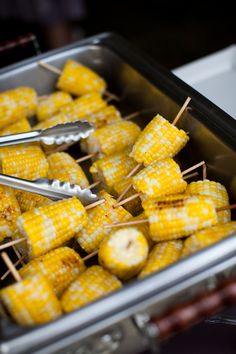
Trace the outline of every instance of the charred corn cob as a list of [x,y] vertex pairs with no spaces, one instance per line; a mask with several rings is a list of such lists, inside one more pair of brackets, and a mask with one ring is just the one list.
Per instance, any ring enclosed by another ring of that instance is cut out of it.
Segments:
[[14,89],[0,93],[0,118],[1,116],[0,125],[0,130],[16,121],[25,117],[30,117],[34,115],[36,111],[37,103],[37,97],[36,92],[32,88],[26,87],[21,87]]
[[163,198],[159,198],[145,203],[145,213],[148,217],[149,221],[150,233],[151,238],[155,241],[164,241],[188,236],[197,231],[214,225],[218,222],[217,215],[214,205],[211,199],[203,196],[196,196],[176,195]]
[[179,166],[173,159],[169,158],[168,159],[161,161],[153,163],[142,170],[138,174],[134,176],[132,180],[134,189],[145,194],[150,198],[154,198],[172,194],[183,193],[187,187],[187,183],[183,178]]
[[83,261],[79,255],[72,249],[68,247],[60,247],[42,256],[32,260],[27,264],[20,269],[19,272],[22,278],[39,274],[43,274],[51,284],[57,296],[60,296],[65,289],[69,286],[71,282],[75,280],[78,275],[86,269]]
[[229,223],[217,225],[213,227],[198,232],[187,239],[185,240],[183,249],[182,254],[183,257],[191,254],[201,249],[209,246],[234,233],[236,232],[236,222],[229,222]]
[[174,156],[185,146],[189,139],[187,135],[184,131],[179,129],[162,117],[163,116],[158,115],[152,119],[152,120],[144,129],[139,136],[132,149],[130,156],[134,158],[138,163],[142,163],[147,166],[155,161],[160,161],[170,157]]
[[78,95],[78,96],[92,92],[96,92],[103,93],[106,88],[106,82],[97,74],[89,68],[73,60],[69,59],[65,64],[65,65],[57,83],[57,88],[70,93],[74,95]]
[[40,100],[37,107],[37,117],[39,121],[43,121],[49,118],[54,115],[58,112],[60,108],[67,104],[72,102],[72,98],[68,93],[60,91],[56,92],[55,92],[48,96],[44,99]]
[[0,161],[2,173],[25,179],[32,180],[42,177],[46,177],[48,170],[48,163],[46,158],[42,150],[39,146],[33,145],[17,145],[19,146],[6,147],[0,149]]
[[[114,184],[112,188],[115,196],[116,197],[118,198],[127,188],[129,186],[132,184],[132,178],[123,178],[115,184]],[[142,208],[141,205],[140,198],[136,198],[124,204],[124,208],[129,211],[132,215],[135,215],[141,212]],[[131,187],[125,195],[126,199],[127,198],[135,194],[136,194],[136,192],[132,186]]]
[[146,261],[148,254],[148,244],[145,237],[138,229],[134,228],[124,228],[111,234],[104,239],[101,244],[99,250],[99,261],[102,266],[113,274],[122,279],[126,280],[131,278],[138,274],[143,267]]
[[12,189],[6,187],[0,186],[0,243],[5,237],[9,237],[13,235],[16,231],[16,221],[18,217],[19,215],[20,217],[20,210],[19,206]]
[[166,267],[175,262],[180,258],[182,249],[183,247],[183,241],[181,240],[172,240],[174,241],[163,242],[156,244],[153,248],[144,267],[139,275],[140,279],[150,274],[158,271],[161,269]]
[[0,133],[1,136],[5,135],[16,134],[29,131],[31,130],[31,127],[27,119],[25,118],[23,118],[3,129]]
[[34,193],[22,191],[21,190],[17,190],[16,189],[15,194],[21,210],[21,212],[25,212],[42,206],[48,204],[52,203],[53,202],[49,199],[45,197]]
[[82,149],[88,153],[94,153],[98,152],[104,155],[110,155],[128,148],[133,145],[135,141],[140,133],[140,129],[135,123],[126,121],[117,122],[117,123],[105,126],[101,128],[96,130],[87,138],[82,140]]
[[108,294],[118,289],[122,286],[121,282],[113,275],[108,272],[99,266],[92,266],[82,273],[78,277],[69,287],[62,296],[61,301],[62,307],[65,312],[70,312],[76,309],[86,305],[91,302]]
[[95,251],[99,246],[104,237],[110,233],[110,229],[103,227],[113,223],[127,221],[133,217],[122,207],[113,208],[116,202],[107,192],[103,191],[99,193],[100,197],[105,199],[104,203],[88,211],[88,222],[80,231],[76,236],[77,241],[84,250],[88,253]]
[[[204,181],[199,181],[190,183],[187,187],[186,192],[187,194],[200,195],[204,195],[212,199],[216,208],[218,207],[222,207],[228,205],[229,205],[229,199],[228,194],[225,187],[221,184],[217,182],[206,180],[202,180]],[[225,210],[217,213],[219,223],[226,223],[230,221],[231,219],[231,214],[230,210]]]
[[0,297],[5,307],[17,323],[24,326],[42,324],[58,318],[62,313],[61,306],[49,282],[41,275],[36,275],[32,277],[28,277],[21,281],[5,288],[0,291]]
[[51,179],[57,179],[64,182],[70,182],[70,183],[79,185],[82,188],[86,188],[90,185],[85,174],[82,169],[70,155],[66,153],[62,152],[57,152],[59,153],[54,153],[48,156],[49,169],[48,174],[48,178]]
[[108,124],[122,120],[120,112],[114,106],[110,105],[97,112],[90,114],[84,117],[84,120],[88,121],[90,123],[95,124],[93,125],[97,128],[100,128]]
[[26,239],[28,250],[28,254],[29,260],[40,256],[62,245],[80,231],[80,230],[87,222],[87,215],[82,203],[75,197],[72,198],[55,202],[26,212],[19,217],[17,221],[17,225],[20,232]]

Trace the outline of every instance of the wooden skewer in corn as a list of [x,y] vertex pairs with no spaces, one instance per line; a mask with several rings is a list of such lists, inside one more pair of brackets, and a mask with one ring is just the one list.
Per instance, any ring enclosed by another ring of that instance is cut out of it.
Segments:
[[[23,256],[14,263],[14,267],[18,266],[22,261],[24,266],[25,263],[23,261],[25,257]],[[12,272],[9,270],[3,274],[0,279],[2,281]]]
[[6,252],[2,252],[1,255],[2,258],[6,265],[16,281],[18,282],[22,281],[22,279],[19,273],[15,267],[11,260]]

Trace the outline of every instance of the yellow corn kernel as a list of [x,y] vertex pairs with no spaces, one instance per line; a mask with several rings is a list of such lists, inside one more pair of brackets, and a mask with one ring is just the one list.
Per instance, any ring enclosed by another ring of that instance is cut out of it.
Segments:
[[[128,189],[126,188],[132,184],[132,179],[131,177],[129,178],[124,178],[120,180],[115,184],[114,184],[112,188],[115,196],[117,199],[126,189]],[[142,208],[141,205],[140,198],[136,198],[124,204],[123,207],[127,210],[133,215],[136,215],[141,212]],[[132,186],[131,186],[127,193],[125,194],[124,198],[127,198],[137,193]]]
[[78,96],[86,94],[92,91],[102,93],[106,90],[106,83],[103,78],[102,78],[91,69],[69,58],[65,64],[65,65],[57,83],[57,88],[70,93],[74,95],[78,95]]
[[26,212],[18,218],[17,223],[18,228],[21,234],[26,237],[26,240],[28,248],[28,254],[29,260],[40,256],[62,245],[73,237],[87,222],[87,216],[86,211],[82,204],[76,197],[72,197],[72,198],[55,202]]
[[187,256],[213,244],[232,234],[236,232],[236,222],[228,222],[230,223],[216,225],[216,226],[200,231],[186,239],[184,243],[183,251],[182,252],[182,257]]
[[48,179],[57,179],[64,182],[68,182],[79,185],[83,189],[89,187],[89,182],[83,170],[79,165],[69,154],[62,152],[57,152],[59,153],[54,153],[48,156],[47,160],[49,164]]
[[136,166],[136,162],[131,158],[127,155],[127,150],[125,150],[102,158],[94,162],[90,168],[90,173],[92,173],[94,179],[97,180],[102,181],[104,189],[112,190],[110,189],[124,177]]
[[158,113],[144,129],[139,136],[133,147],[133,149],[130,155],[132,157],[139,163],[143,163],[146,167],[150,164],[155,161],[160,161],[170,157],[173,157],[185,146],[189,139],[186,133],[182,130],[180,130],[161,116]]
[[175,262],[180,258],[182,249],[183,247],[183,241],[181,240],[172,240],[174,241],[162,242],[155,245],[150,253],[147,261],[146,264],[143,269],[139,275],[139,279],[147,276],[152,273],[156,272],[170,265]]
[[65,312],[70,312],[74,310],[84,306],[112,292],[121,288],[122,284],[116,277],[105,270],[100,266],[92,266],[84,272],[78,276],[76,280],[72,283],[62,296],[61,301],[62,307]]
[[105,155],[110,155],[128,148],[133,145],[135,141],[140,133],[140,129],[134,122],[122,121],[109,125],[105,126],[99,129],[96,129],[87,139],[82,139],[83,145],[83,149],[88,153],[93,153],[98,152]]
[[107,104],[99,93],[93,92],[88,94],[87,94],[62,107],[61,108],[58,114],[48,119],[37,124],[33,129],[44,129],[52,127],[56,125],[70,122],[74,122],[80,120],[86,120],[86,116],[94,113],[99,111],[104,108]]
[[100,128],[108,124],[110,124],[121,120],[122,118],[120,112],[114,106],[110,105],[97,112],[91,114],[84,117],[84,120],[88,121],[88,122],[93,124],[96,128]]
[[46,177],[48,172],[48,163],[45,155],[40,147],[36,145],[19,145],[17,146],[5,147],[0,149],[0,162],[3,175],[4,174],[10,175],[21,178],[25,179],[32,180],[42,177]]
[[55,319],[62,315],[61,305],[54,292],[49,282],[41,275],[34,275],[36,276],[26,278],[19,282],[2,289],[0,292],[0,297],[4,305],[15,321],[20,325],[25,326],[42,324]]
[[[223,206],[229,205],[229,199],[228,194],[225,187],[221,184],[218,182],[211,181],[207,180],[202,180],[204,181],[191,182],[187,187],[186,192],[187,194],[200,195],[204,195],[212,199],[216,208],[221,207],[225,207]],[[230,221],[231,219],[231,214],[230,210],[225,210],[217,213],[219,223],[226,223]]]
[[71,282],[75,280],[78,275],[86,269],[83,261],[79,255],[72,249],[68,247],[60,247],[42,256],[32,260],[27,264],[20,269],[19,272],[22,278],[39,274],[43,274],[51,284],[57,296],[60,296],[66,289],[70,284]]
[[6,187],[0,186],[0,242],[4,240],[5,237],[9,237],[13,235],[16,231],[16,221],[18,217],[19,215],[20,217],[20,208],[16,199],[14,193],[12,189]]
[[43,121],[49,118],[54,115],[58,112],[60,108],[67,104],[72,102],[72,98],[68,93],[60,91],[56,92],[55,92],[48,96],[46,96],[46,98],[39,101],[37,109],[37,117],[39,121]]
[[16,121],[25,117],[30,117],[34,115],[36,111],[37,103],[37,96],[35,90],[31,88],[27,87],[21,87],[14,89],[0,93],[0,130]]
[[107,192],[101,191],[99,194],[100,197],[105,199],[104,203],[100,205],[95,208],[88,210],[88,222],[80,231],[76,236],[77,241],[84,250],[88,253],[95,251],[97,249],[104,238],[106,236],[110,233],[110,229],[103,226],[111,224],[118,222],[122,222],[130,220],[132,218],[131,214],[122,207],[112,208],[116,204],[116,200],[111,197]]
[[179,166],[173,159],[169,158],[162,161],[155,162],[141,170],[138,174],[134,176],[132,180],[134,189],[145,194],[150,198],[154,198],[168,195],[172,194],[183,193],[187,187],[187,183],[183,178]]
[[52,203],[53,202],[49,199],[45,197],[38,194],[33,193],[19,190],[15,190],[15,194],[21,210],[21,212],[25,212],[44,205]]
[[27,119],[25,118],[23,118],[3,129],[0,133],[1,136],[6,135],[16,134],[30,131],[31,129],[31,127]]
[[164,198],[159,198],[149,202],[145,202],[145,213],[148,217],[149,221],[150,233],[151,238],[155,241],[164,241],[188,236],[197,231],[214,225],[218,222],[217,215],[214,205],[211,199],[203,196],[196,196],[177,195]]
[[100,264],[106,269],[121,279],[126,280],[131,278],[138,274],[143,267],[146,261],[148,254],[148,244],[146,239],[142,233],[138,229],[134,228],[124,228],[113,233],[112,233],[103,240],[100,246],[98,255]]

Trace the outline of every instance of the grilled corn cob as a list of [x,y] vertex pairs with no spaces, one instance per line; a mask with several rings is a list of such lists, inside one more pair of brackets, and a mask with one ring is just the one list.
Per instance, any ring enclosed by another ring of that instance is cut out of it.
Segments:
[[73,237],[87,222],[87,217],[86,212],[82,204],[76,197],[72,197],[72,198],[55,202],[54,203],[37,208],[24,213],[18,218],[17,223],[18,228],[21,234],[26,237],[27,241],[29,260],[42,255],[53,249],[57,248]]
[[68,93],[60,91],[53,93],[40,101],[39,102],[37,108],[37,117],[39,121],[43,121],[49,118],[54,115],[58,112],[60,108],[67,104],[72,102],[72,98]]
[[100,128],[108,124],[122,120],[120,112],[114,106],[110,105],[97,112],[90,114],[84,117],[84,120],[88,121],[90,123],[95,124],[93,125],[97,128]]
[[109,229],[104,227],[106,225],[131,219],[133,217],[125,209],[121,207],[113,208],[116,202],[107,192],[103,191],[99,193],[100,197],[105,199],[104,203],[88,211],[88,222],[80,231],[76,236],[77,241],[84,250],[88,253],[95,251],[99,246],[104,237],[110,233]]
[[57,179],[64,182],[70,182],[70,183],[79,185],[82,188],[86,188],[90,185],[85,174],[82,169],[70,155],[66,153],[62,152],[57,152],[59,153],[54,153],[48,156],[49,169],[48,174],[48,178],[51,179]]
[[113,274],[117,276],[121,279],[127,280],[133,277],[140,272],[144,265],[146,261],[148,254],[148,244],[145,237],[138,229],[134,228],[124,228],[111,234],[104,239],[101,244],[99,250],[99,261],[102,266]]
[[70,93],[74,95],[78,95],[78,96],[92,92],[96,92],[103,93],[106,88],[106,82],[97,74],[89,68],[73,60],[69,59],[65,64],[65,65],[57,83],[57,88]]
[[236,232],[236,222],[228,222],[230,223],[216,225],[216,226],[198,232],[187,239],[185,240],[183,249],[182,254],[183,257],[191,254],[201,249],[209,246]]
[[118,289],[122,286],[121,282],[113,275],[108,272],[99,266],[92,266],[82,273],[78,277],[69,287],[62,296],[61,301],[62,307],[65,312],[70,312],[76,309],[86,305]]
[[139,275],[140,279],[150,274],[158,271],[161,269],[166,267],[175,262],[180,258],[182,249],[183,247],[183,241],[181,240],[172,240],[174,241],[163,242],[156,244],[153,248],[144,267]]
[[[229,198],[225,187],[221,184],[217,182],[206,180],[202,180],[204,181],[199,181],[190,183],[187,187],[186,192],[187,194],[200,195],[204,195],[208,197],[213,200],[215,207],[222,207],[228,205],[229,205]],[[226,223],[230,221],[231,219],[231,214],[230,210],[225,210],[217,213],[219,223]]]
[[150,164],[155,161],[160,161],[170,157],[174,156],[185,146],[189,139],[186,133],[182,130],[180,130],[161,116],[157,114],[152,120],[144,129],[139,136],[133,147],[132,152],[129,154],[139,163],[143,163],[146,167]]
[[0,125],[0,130],[16,121],[25,117],[30,117],[34,115],[36,111],[37,103],[37,97],[36,93],[32,88],[26,87],[21,87],[14,89],[0,93],[0,118],[1,116]]
[[31,129],[31,127],[27,119],[25,118],[23,118],[19,120],[3,129],[0,133],[1,136],[6,135],[21,133],[30,131]]
[[24,326],[42,324],[58,318],[62,313],[61,306],[50,284],[43,275],[36,275],[32,277],[28,277],[21,281],[5,288],[0,291],[0,297],[5,307],[17,323]]
[[175,194],[184,192],[187,186],[186,182],[183,178],[179,166],[173,159],[169,158],[168,159],[161,161],[153,163],[142,170],[138,174],[134,176],[132,180],[134,189],[145,194],[150,198],[154,198],[172,194]]
[[68,247],[60,247],[42,256],[32,260],[27,264],[20,269],[19,272],[22,277],[23,278],[37,274],[43,274],[51,284],[57,296],[60,296],[62,293],[78,275],[86,269],[83,261],[79,255],[72,249]]
[[21,210],[21,212],[25,212],[44,205],[52,203],[53,202],[49,199],[45,197],[34,193],[22,191],[21,190],[17,190],[16,189],[15,194]]
[[[114,184],[112,188],[115,196],[116,197],[118,198],[130,185],[132,185],[132,178],[124,178],[120,180],[115,184]],[[141,212],[142,208],[141,205],[140,198],[136,198],[124,204],[124,208],[129,211],[132,215],[136,215]],[[125,195],[127,198],[135,194],[136,194],[136,192],[133,187],[131,186],[128,191]]]

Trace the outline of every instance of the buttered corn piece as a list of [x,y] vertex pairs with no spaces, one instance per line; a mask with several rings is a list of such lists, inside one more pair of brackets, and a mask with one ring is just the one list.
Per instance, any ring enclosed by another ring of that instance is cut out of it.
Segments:
[[128,148],[132,146],[140,133],[140,129],[135,123],[121,120],[113,124],[105,126],[99,129],[97,129],[87,138],[82,141],[82,149],[88,153],[94,153],[98,152],[102,155],[111,155],[117,152]]
[[9,237],[13,235],[16,231],[16,221],[17,219],[20,215],[20,208],[14,194],[13,190],[7,187],[0,186],[0,242],[4,240],[5,237]]
[[[112,188],[115,196],[116,197],[118,198],[130,185],[132,185],[132,179],[131,177],[129,178],[123,178],[120,180],[115,184],[114,184]],[[133,215],[136,215],[141,212],[142,209],[141,204],[140,198],[136,198],[124,204],[123,207],[127,210]],[[131,186],[128,191],[125,195],[125,198],[131,197],[133,195],[137,193],[132,186]]]
[[42,196],[38,194],[33,193],[19,190],[17,190],[16,189],[15,194],[21,210],[21,212],[25,212],[42,206],[48,204],[52,203],[52,201],[46,197]]
[[76,309],[84,306],[114,291],[119,289],[122,285],[120,281],[113,275],[108,272],[99,266],[92,266],[82,273],[78,277],[69,287],[62,296],[61,301],[62,307],[65,312],[70,312]]
[[31,129],[31,127],[27,119],[25,118],[23,118],[3,129],[0,133],[1,136],[5,135],[16,134],[30,131]]
[[173,159],[169,158],[160,162],[155,162],[141,170],[138,174],[134,176],[132,180],[134,189],[145,194],[150,198],[154,198],[163,196],[173,194],[183,193],[187,187],[187,183],[183,178],[179,166]]
[[163,160],[169,157],[173,157],[185,146],[189,139],[187,135],[184,131],[179,129],[162,117],[163,116],[158,115],[151,120],[151,121],[142,131],[134,145],[130,156],[134,158],[138,163],[142,163],[146,166],[150,164],[155,161]]
[[117,108],[111,105],[110,105],[97,112],[91,114],[84,117],[84,120],[88,121],[88,122],[93,124],[96,128],[100,128],[108,124],[110,124],[114,122],[120,121],[122,118],[120,113],[117,109]]
[[103,240],[100,246],[98,256],[99,254],[99,261],[102,266],[113,274],[117,276],[121,279],[127,280],[133,277],[140,272],[144,265],[146,261],[148,254],[148,244],[146,239],[142,233],[138,229],[134,228],[125,228],[112,233]]
[[180,258],[182,249],[183,247],[183,241],[181,240],[172,240],[174,241],[163,242],[156,244],[153,248],[148,257],[148,259],[144,267],[139,275],[139,279],[145,277],[150,274],[158,271],[161,269],[166,267],[175,262]]
[[19,325],[27,326],[32,325],[37,325],[45,323],[55,319],[62,315],[61,305],[54,292],[49,282],[41,275],[34,275],[36,276],[26,278],[19,282],[5,288],[0,291],[0,298],[10,314]]
[[45,155],[40,147],[36,145],[17,145],[19,146],[4,147],[0,149],[0,161],[2,173],[25,179],[32,180],[42,177],[46,177],[48,172],[48,163]]
[[43,274],[51,284],[57,296],[60,296],[65,289],[69,286],[71,282],[75,280],[78,275],[86,269],[83,261],[79,255],[72,249],[68,247],[60,247],[42,256],[32,260],[27,264],[20,269],[19,272],[22,278],[39,274]]
[[184,243],[183,251],[182,252],[182,256],[187,256],[193,253],[198,251],[203,248],[207,247],[236,232],[236,222],[228,222],[230,223],[216,225],[216,226],[200,231],[186,239]]
[[41,122],[34,127],[34,129],[44,129],[52,127],[56,125],[70,122],[74,122],[80,120],[86,120],[86,116],[94,113],[99,111],[104,108],[107,104],[99,93],[93,92],[82,96],[76,99],[72,102],[64,106],[60,109],[59,113],[46,120]]
[[57,113],[60,109],[62,107],[67,104],[72,102],[72,98],[68,93],[60,91],[56,92],[55,92],[50,95],[39,101],[37,108],[37,117],[39,121],[43,121],[49,118]]
[[99,193],[99,197],[105,199],[104,203],[92,209],[88,210],[88,222],[80,231],[76,236],[77,241],[84,250],[88,253],[95,251],[99,246],[101,242],[110,232],[109,228],[105,228],[106,225],[112,224],[118,222],[123,222],[131,219],[132,218],[131,214],[122,207],[112,208],[116,204],[116,200],[111,197],[107,192],[103,191]]
[[[221,184],[218,182],[211,181],[207,180],[202,180],[204,181],[191,182],[187,187],[186,192],[187,194],[200,195],[204,195],[212,199],[216,208],[221,207],[223,207],[229,205],[229,199],[228,194],[225,187]],[[231,219],[231,214],[230,210],[225,210],[217,213],[219,223],[226,223],[230,221]]]
[[70,93],[74,95],[79,95],[77,96],[83,95],[90,92],[96,92],[103,93],[106,88],[106,82],[97,74],[89,68],[69,58],[66,63],[61,74],[57,83],[57,88]]
[[57,179],[64,182],[68,182],[79,185],[82,188],[86,188],[90,185],[83,170],[69,154],[62,152],[57,152],[59,153],[54,153],[48,156],[47,160],[49,164],[48,179]]
[[14,89],[0,93],[0,130],[20,119],[33,116],[35,114],[37,105],[37,95],[34,89],[27,87],[21,87]]
[[17,221],[17,225],[21,235],[25,236],[27,240],[28,254],[29,260],[40,256],[51,250],[63,245],[67,241],[71,239],[75,234],[79,232],[82,227],[86,225],[87,221],[87,216],[86,211],[82,204],[76,197],[72,197],[72,198],[55,202],[26,212],[19,217]]
[[164,198],[159,198],[155,200],[146,201],[143,205],[146,214],[149,220],[150,234],[151,238],[155,241],[164,241],[188,236],[197,231],[214,225],[218,222],[217,215],[214,204],[211,199],[203,196],[194,196],[177,195]]
[[130,172],[136,165],[135,161],[129,157],[126,150],[104,157],[94,162],[90,168],[90,172],[92,173],[94,180],[98,180],[103,182],[103,187],[109,190],[118,182]]

